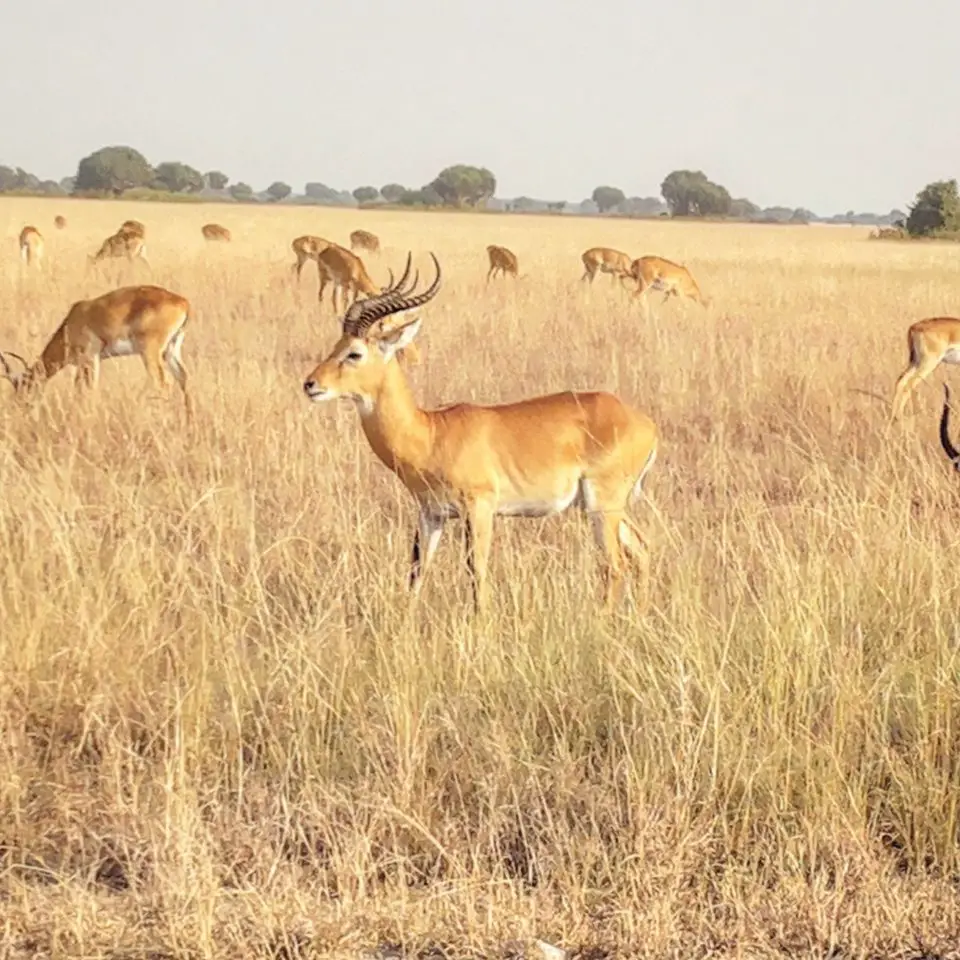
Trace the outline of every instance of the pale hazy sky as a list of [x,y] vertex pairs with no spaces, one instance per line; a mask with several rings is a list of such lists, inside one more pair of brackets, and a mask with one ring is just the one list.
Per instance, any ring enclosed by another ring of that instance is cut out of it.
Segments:
[[823,215],[851,208],[881,212],[908,203],[926,181],[960,175],[960,4],[955,0],[623,0],[406,0],[402,3],[352,0],[290,2],[187,0],[5,0],[0,17],[0,161],[55,180],[75,172],[78,158],[103,145],[128,143],[152,161],[181,160],[204,170],[216,168],[259,189],[280,178],[301,192],[307,179],[342,188],[395,181],[418,188],[451,162],[483,164],[496,173],[498,195],[580,200],[601,182],[621,187],[628,195],[657,195],[662,177],[675,168],[691,167],[760,204],[804,205]]

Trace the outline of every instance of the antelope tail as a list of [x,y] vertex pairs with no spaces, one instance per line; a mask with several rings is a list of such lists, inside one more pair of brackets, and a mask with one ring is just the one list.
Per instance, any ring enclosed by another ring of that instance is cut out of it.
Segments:
[[939,432],[941,445],[947,456],[956,470],[960,471],[960,451],[953,444],[950,438],[949,428],[950,406],[950,392],[949,387],[945,382],[944,387],[945,396],[943,408],[940,421],[940,427]]

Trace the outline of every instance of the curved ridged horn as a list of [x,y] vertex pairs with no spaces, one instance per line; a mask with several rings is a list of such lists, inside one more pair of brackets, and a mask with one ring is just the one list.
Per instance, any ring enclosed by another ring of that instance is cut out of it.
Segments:
[[402,289],[402,284],[409,272],[409,266],[401,282],[389,293],[359,301],[351,306],[344,318],[343,325],[345,332],[356,336],[365,332],[377,321],[387,316],[420,306],[434,297],[439,289],[441,281],[441,269],[435,254],[429,253],[435,265],[436,276],[430,287],[421,294],[411,295],[416,283],[406,290]]
[[21,363],[25,370],[29,369],[29,365],[25,359],[18,354],[10,351],[0,352],[0,364],[3,368],[3,375],[8,379],[13,379],[14,376],[7,361],[6,357],[9,356],[15,359]]
[[960,471],[960,451],[953,444],[950,438],[949,432],[950,402],[950,391],[948,386],[945,382],[944,387],[945,396],[943,410],[941,415],[939,432],[941,445],[956,470]]
[[381,292],[359,301],[354,302],[344,315],[342,325],[344,332],[355,336],[365,328],[357,326],[364,314],[365,310],[383,302],[387,298],[392,297],[400,293],[409,276],[412,263],[412,253],[408,252],[408,256],[404,271],[399,281],[394,284],[392,270],[390,270],[390,282],[386,287],[381,288]]

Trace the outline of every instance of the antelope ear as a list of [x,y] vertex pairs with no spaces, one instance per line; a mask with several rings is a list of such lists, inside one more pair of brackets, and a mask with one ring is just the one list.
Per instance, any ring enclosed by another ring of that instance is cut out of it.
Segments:
[[385,330],[378,331],[376,341],[383,355],[388,359],[392,358],[396,353],[410,345],[419,332],[423,317],[415,316],[401,325],[389,327]]

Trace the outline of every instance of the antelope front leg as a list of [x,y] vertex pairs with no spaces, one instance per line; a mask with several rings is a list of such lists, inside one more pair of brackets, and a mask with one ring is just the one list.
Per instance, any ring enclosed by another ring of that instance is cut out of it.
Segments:
[[443,528],[443,521],[442,517],[421,509],[418,519],[418,527],[414,538],[408,587],[414,596],[418,595],[422,584],[422,576],[435,553],[441,537]]

